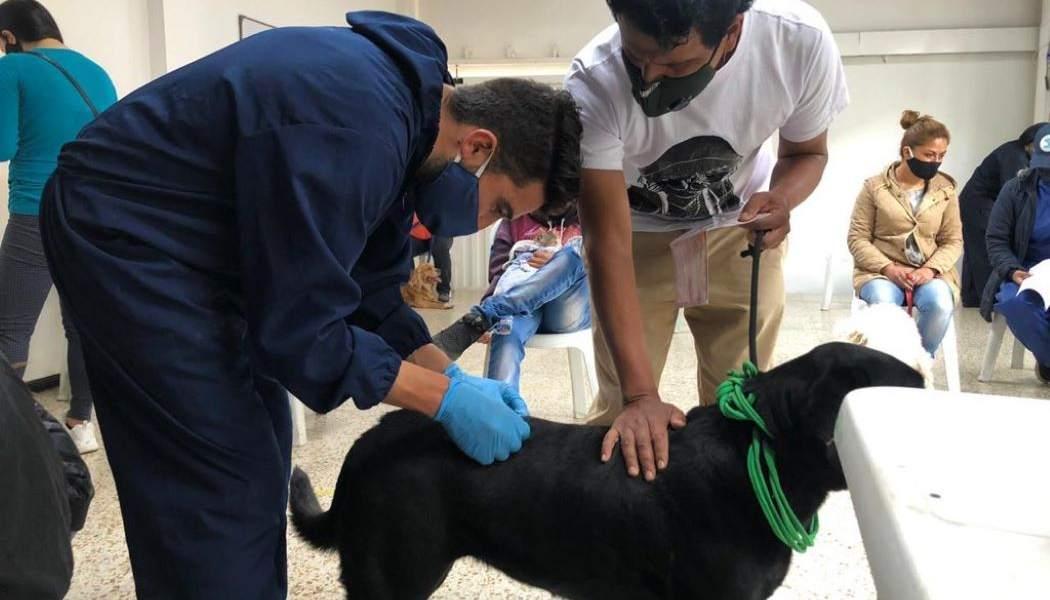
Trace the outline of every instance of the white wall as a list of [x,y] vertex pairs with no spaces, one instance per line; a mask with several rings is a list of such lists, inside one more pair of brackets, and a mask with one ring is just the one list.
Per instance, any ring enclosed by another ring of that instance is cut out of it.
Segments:
[[921,2],[910,0],[806,0],[810,4],[819,9],[835,32],[941,29],[1030,26],[1037,25],[1040,18],[1041,0],[1003,0],[996,2],[985,0],[928,0]]
[[451,61],[466,58],[481,59],[495,59],[510,58],[505,54],[508,47],[514,48],[518,58],[539,58],[552,56],[552,50],[556,45],[562,57],[571,57],[600,30],[613,21],[604,0],[535,0],[523,2],[516,0],[422,0],[420,18],[432,26],[446,43]]
[[[605,0],[533,0],[526,2],[518,0],[420,0],[421,18],[435,28],[445,41],[453,60],[472,58],[476,60],[506,58],[507,47],[515,49],[518,58],[539,58],[552,56],[552,48],[557,47],[563,57],[570,57],[600,30],[613,22]],[[921,3],[910,0],[810,0],[810,4],[820,9],[835,32],[1035,26],[1039,24],[1041,0],[1006,0],[992,4],[987,0],[927,0]],[[464,56],[464,49],[470,49],[472,56]]]
[[795,212],[785,275],[790,292],[817,292],[823,285],[825,252],[832,250],[838,254],[835,277],[837,290],[848,291],[851,267],[845,241],[850,214],[863,180],[878,173],[895,158],[902,132],[898,124],[901,109],[914,109],[934,115],[949,127],[953,139],[943,168],[962,185],[986,154],[1004,141],[1015,138],[1031,122],[1034,54],[982,54],[978,55],[892,58],[862,58],[845,60],[852,103],[831,129],[831,158],[822,183],[813,196]]
[[345,14],[351,10],[374,9],[392,11],[398,10],[398,0],[306,0],[295,2],[284,0],[164,0],[164,28],[167,68],[173,70],[239,40],[238,15],[244,15],[277,26],[316,25],[345,25]]
[[[104,67],[114,81],[119,94],[123,95],[145,83],[149,77],[148,27],[146,5],[143,0],[47,0],[46,5],[53,14],[63,33],[67,45],[83,53]],[[26,375],[29,380],[59,372],[64,363],[66,346],[56,299],[53,291],[39,320],[31,342],[29,364]],[[0,204],[7,206],[7,163],[0,163]],[[0,210],[0,229],[6,226],[8,215],[7,210]]]

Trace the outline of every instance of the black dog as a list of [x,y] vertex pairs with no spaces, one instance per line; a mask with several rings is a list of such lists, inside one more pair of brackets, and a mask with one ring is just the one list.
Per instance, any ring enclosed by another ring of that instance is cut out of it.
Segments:
[[[474,463],[452,444],[440,425],[420,415],[402,411],[387,416],[354,444],[342,467],[330,511],[322,512],[305,472],[294,470],[290,499],[294,526],[312,546],[339,550],[343,583],[350,597],[370,600],[427,598],[441,584],[456,559],[472,555],[523,582],[571,599],[651,599],[696,598],[744,600],[768,598],[785,579],[792,552],[774,536],[752,492],[744,459],[753,434],[751,424],[728,420],[714,407],[691,410],[686,428],[670,434],[670,465],[653,483],[627,477],[621,457],[602,465],[598,458],[604,428],[531,420],[533,434],[520,453],[505,463],[485,468]],[[831,440],[843,396],[855,389],[874,386],[923,387],[921,374],[889,355],[855,345],[834,342],[752,379],[747,388],[757,395],[756,407],[771,431],[782,485],[798,517],[807,524],[831,490],[845,489],[845,479]]]

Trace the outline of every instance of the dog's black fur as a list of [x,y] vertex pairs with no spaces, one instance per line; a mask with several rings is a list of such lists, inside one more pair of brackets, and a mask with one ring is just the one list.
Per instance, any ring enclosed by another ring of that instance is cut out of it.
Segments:
[[[290,498],[293,524],[304,539],[316,547],[338,550],[348,597],[372,600],[426,598],[438,588],[456,559],[472,555],[518,580],[571,599],[634,600],[684,598],[747,600],[769,598],[788,572],[792,552],[774,536],[757,503],[748,478],[745,460],[753,426],[724,418],[716,407],[692,409],[686,428],[670,433],[670,465],[652,484],[628,477],[620,454],[604,465],[597,459],[605,428],[559,424],[531,418],[533,436],[513,459],[493,467],[478,466],[454,447],[440,425],[418,414],[403,411],[390,414],[357,441],[344,461],[330,511],[322,512],[306,474],[297,468],[293,474]],[[923,387],[920,373],[889,355],[856,345],[829,343],[752,380],[747,387],[757,395],[756,407],[771,430],[781,481],[797,515],[807,523],[831,491],[845,488],[844,476],[830,440],[843,397],[854,389],[875,386]]]

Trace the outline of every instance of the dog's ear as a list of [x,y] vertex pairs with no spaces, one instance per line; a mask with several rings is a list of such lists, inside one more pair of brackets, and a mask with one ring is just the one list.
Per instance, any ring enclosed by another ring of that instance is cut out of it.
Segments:
[[845,396],[857,389],[879,386],[906,387],[923,387],[923,377],[919,372],[893,357],[881,352],[847,343],[832,343],[817,347],[808,353],[765,374],[758,379],[754,389],[760,399],[757,408],[769,424],[774,436],[799,436],[818,439],[825,443],[832,440],[838,413]]

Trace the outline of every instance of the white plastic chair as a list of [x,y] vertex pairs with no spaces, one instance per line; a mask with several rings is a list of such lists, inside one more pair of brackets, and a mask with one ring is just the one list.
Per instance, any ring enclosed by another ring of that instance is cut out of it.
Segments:
[[829,251],[826,255],[824,291],[823,300],[821,306],[821,311],[828,311],[831,307],[833,292],[833,273],[834,253]]
[[293,395],[291,393],[287,393],[289,401],[292,421],[293,446],[302,446],[308,442],[305,421],[305,405]]
[[[961,382],[958,353],[958,345],[955,318],[954,314],[940,346],[944,359],[948,391],[955,393],[961,392]],[[854,296],[851,305],[851,314],[865,308],[869,305],[859,297]]]
[[[587,415],[592,395],[596,393],[598,388],[594,357],[592,330],[588,328],[573,333],[557,334],[536,334],[526,344],[526,348],[541,349],[568,349],[569,365],[575,418],[582,419]],[[490,345],[486,345],[483,373],[486,378],[488,375]],[[588,383],[590,387],[590,396],[587,389]]]
[[[993,319],[989,327],[989,337],[982,363],[982,367],[978,376],[978,382],[988,382],[992,380],[996,363],[1007,328],[1006,319],[997,313],[993,313]],[[1026,349],[1019,340],[1015,338],[1011,358],[1011,369],[1023,369]]]

